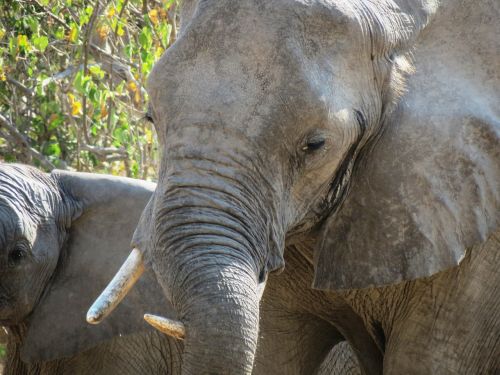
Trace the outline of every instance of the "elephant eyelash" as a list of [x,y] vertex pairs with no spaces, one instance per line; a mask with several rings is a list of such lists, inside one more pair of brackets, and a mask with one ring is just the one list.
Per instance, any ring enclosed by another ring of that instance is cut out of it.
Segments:
[[307,144],[303,147],[302,148],[303,151],[310,152],[316,151],[321,149],[325,145],[326,141],[325,139],[320,139],[316,140],[308,141]]

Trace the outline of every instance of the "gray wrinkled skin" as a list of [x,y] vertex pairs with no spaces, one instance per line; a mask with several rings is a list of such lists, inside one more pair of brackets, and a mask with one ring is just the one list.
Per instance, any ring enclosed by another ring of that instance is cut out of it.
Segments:
[[[499,300],[498,246],[500,158],[499,151],[499,8],[496,1],[370,0],[240,0],[184,0],[181,13],[181,28],[178,38],[154,68],[149,79],[150,109],[162,147],[158,189],[136,232],[137,243],[144,249],[166,295],[186,327],[183,374],[250,374],[259,342],[259,319],[284,336],[304,339],[268,342],[296,374],[306,372],[341,335],[349,341],[365,374],[492,373],[499,368],[500,318],[497,313]],[[286,263],[285,275],[270,275],[268,289],[275,278],[286,277],[270,299],[287,313],[265,323],[266,303],[259,311],[256,289],[269,273],[282,270]],[[301,356],[290,355],[301,341]]]
[[[4,375],[41,374],[104,374],[180,374],[182,343],[144,326],[141,318],[144,312],[158,311],[156,306],[162,299],[155,282],[148,275],[138,286],[139,290],[131,292],[119,309],[106,319],[105,327],[85,325],[84,319],[87,305],[128,254],[128,239],[142,209],[153,192],[155,185],[135,180],[81,173],[70,174],[57,171],[48,176],[29,166],[0,164],[0,205],[6,208],[0,218],[2,229],[2,259],[7,259],[0,269],[2,291],[11,291],[0,296],[8,302],[0,308],[2,324],[7,326],[8,336],[0,326],[0,343],[9,345]],[[339,375],[343,373],[340,369],[352,365],[352,350],[343,342],[326,356],[318,375]],[[10,238],[26,239],[26,257],[14,263],[11,254],[16,242]],[[46,242],[38,231],[54,233]],[[262,357],[266,357],[271,352],[262,345]],[[270,374],[270,368],[264,368],[256,374]],[[162,308],[165,314],[173,318],[169,309]],[[34,257],[43,258],[38,262],[31,261]],[[41,271],[33,270],[37,262]],[[77,255],[77,251],[84,251],[83,257]],[[27,293],[36,289],[37,295]],[[49,276],[43,272],[49,268]]]
[[155,185],[129,179],[80,173],[54,172],[48,175],[28,166],[0,163],[0,324],[8,330],[7,356],[4,374],[172,374],[179,373],[182,346],[178,341],[153,331],[141,320],[145,311],[163,310],[164,315],[172,314],[164,299],[152,275],[146,274],[138,289],[125,299],[124,304],[101,326],[90,326],[84,321],[88,306],[116,271],[128,254],[130,237],[142,211],[153,191]]
[[[183,374],[250,374],[262,339],[268,347],[275,345],[276,360],[288,364],[291,374],[307,373],[333,344],[346,337],[356,353],[364,374],[492,373],[499,368],[500,315],[496,314],[499,296],[498,247],[500,165],[499,144],[499,9],[497,1],[321,0],[307,1],[279,0],[203,1],[185,0],[181,13],[181,29],[177,40],[156,65],[148,81],[151,108],[162,151],[157,191],[136,233],[137,244],[143,247],[165,293],[186,327]],[[270,273],[282,270],[286,263],[285,275],[270,275],[275,297],[258,307],[257,285]],[[279,334],[260,338],[259,321]],[[267,321],[263,313],[268,308],[280,318]],[[289,280],[273,287],[273,277]],[[291,356],[300,345],[301,355]],[[216,337],[220,345],[210,345]]]

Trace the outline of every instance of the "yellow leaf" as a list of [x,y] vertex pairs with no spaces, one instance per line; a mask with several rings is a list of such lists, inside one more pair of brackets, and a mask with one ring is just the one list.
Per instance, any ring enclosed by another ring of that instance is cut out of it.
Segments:
[[97,28],[97,32],[99,36],[99,38],[103,41],[106,39],[109,34],[110,30],[110,29],[107,25],[103,25]]
[[114,7],[112,7],[108,10],[107,14],[107,17],[110,18],[111,18],[115,15],[116,11]]
[[153,9],[148,12],[148,14],[150,19],[153,24],[156,25],[158,24],[158,11],[157,9]]
[[6,81],[6,76],[4,72],[2,71],[0,71],[0,81]]
[[28,51],[29,47],[29,43],[28,39],[26,35],[21,34],[17,36],[17,41],[18,47],[21,47]]
[[78,101],[73,101],[75,102],[71,103],[71,112],[73,116],[77,116],[82,114],[82,103]]
[[78,30],[76,26],[77,25],[72,25],[71,29],[66,37],[67,40],[72,43],[76,41],[78,36]]
[[134,104],[135,102],[136,106],[139,106],[141,103],[141,94],[139,90],[137,90],[136,92],[135,90],[134,99]]
[[107,107],[105,103],[103,103],[102,105],[101,103],[100,112],[100,118],[103,119],[108,115]]
[[161,57],[164,51],[161,45],[159,46],[157,46],[155,50],[155,58],[158,59]]
[[145,137],[148,144],[152,144],[153,142],[153,134],[151,130],[147,128],[145,128]]
[[117,35],[121,37],[122,36],[124,35],[124,30],[122,26],[120,24],[117,29]]
[[5,29],[1,28],[0,29],[0,39],[2,39],[6,32]]
[[130,81],[127,86],[128,90],[131,92],[135,93],[138,89],[136,83],[132,81]]

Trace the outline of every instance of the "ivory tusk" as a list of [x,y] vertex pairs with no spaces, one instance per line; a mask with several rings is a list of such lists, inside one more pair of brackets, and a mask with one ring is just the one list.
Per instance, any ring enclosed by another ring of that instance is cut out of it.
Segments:
[[158,330],[166,334],[175,338],[183,340],[185,336],[185,327],[182,322],[173,320],[159,316],[149,314],[145,314],[144,319],[152,326]]
[[265,288],[267,283],[268,275],[267,273],[264,280],[264,281],[258,284],[257,289],[257,295],[259,299],[259,301],[261,300],[264,293]]
[[106,316],[112,312],[130,290],[140,277],[144,271],[144,266],[142,256],[142,252],[135,247],[122,266],[105,289],[89,309],[86,318],[88,323],[97,324],[101,322]]

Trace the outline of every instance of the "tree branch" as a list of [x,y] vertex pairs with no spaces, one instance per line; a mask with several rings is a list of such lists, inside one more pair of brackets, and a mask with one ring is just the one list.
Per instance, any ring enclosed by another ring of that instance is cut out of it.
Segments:
[[15,86],[21,90],[26,96],[31,97],[35,96],[35,94],[33,90],[27,87],[23,84],[15,79],[10,77],[7,77],[6,79],[8,83],[9,83]]
[[50,171],[56,168],[45,156],[35,149],[31,147],[25,136],[21,134],[18,130],[11,122],[11,121],[0,113],[0,129],[4,127],[16,143],[22,147],[33,157],[39,161],[44,168]]
[[34,2],[36,4],[46,12],[49,16],[55,20],[61,25],[68,31],[71,29],[69,25],[61,18],[53,13],[46,7],[38,1],[36,0],[32,0],[32,2]]
[[90,145],[81,145],[81,149],[92,153],[99,159],[105,161],[112,162],[110,161],[125,160],[128,158],[128,154],[126,150],[122,148],[108,147],[102,147]]
[[[88,74],[88,64],[89,46],[90,36],[94,26],[96,20],[99,13],[100,4],[99,0],[96,0],[94,8],[85,32],[83,43],[83,70],[85,78]],[[82,127],[84,138],[87,144],[89,141],[87,120],[87,97],[85,94],[82,101],[83,113],[82,119],[83,119]]]

